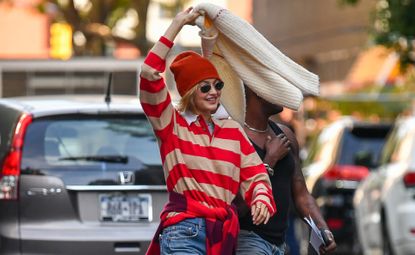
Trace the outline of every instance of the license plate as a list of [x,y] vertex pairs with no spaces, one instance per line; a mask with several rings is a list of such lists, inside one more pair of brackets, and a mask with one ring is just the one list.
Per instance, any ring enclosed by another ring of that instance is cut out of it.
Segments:
[[131,222],[152,221],[152,203],[150,194],[102,194],[99,196],[100,210],[100,220],[107,222]]

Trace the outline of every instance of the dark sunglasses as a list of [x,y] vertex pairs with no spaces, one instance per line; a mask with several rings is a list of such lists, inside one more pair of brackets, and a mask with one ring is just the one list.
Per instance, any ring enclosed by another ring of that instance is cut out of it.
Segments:
[[[203,93],[207,93],[211,90],[212,86],[212,85],[208,83],[204,83],[204,84],[200,86],[200,91]],[[214,88],[218,91],[222,90],[224,86],[224,83],[221,81],[219,81],[214,84]]]

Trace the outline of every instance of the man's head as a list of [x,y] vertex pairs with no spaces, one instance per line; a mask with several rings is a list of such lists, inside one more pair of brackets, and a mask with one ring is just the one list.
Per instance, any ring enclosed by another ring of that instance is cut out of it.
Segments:
[[246,97],[247,107],[260,107],[264,114],[271,115],[277,114],[283,111],[283,107],[282,106],[278,104],[274,104],[267,101],[258,95],[246,85],[244,85],[245,89],[245,93]]

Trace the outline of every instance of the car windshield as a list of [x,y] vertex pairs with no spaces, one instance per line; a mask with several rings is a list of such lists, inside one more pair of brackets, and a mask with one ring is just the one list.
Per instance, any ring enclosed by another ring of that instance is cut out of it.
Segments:
[[383,127],[375,128],[356,127],[351,130],[345,130],[344,135],[342,139],[341,147],[339,153],[338,164],[345,165],[364,165],[370,167],[374,167],[379,161],[381,151],[385,142],[385,138],[390,129],[386,127],[382,128]]
[[132,184],[155,185],[164,184],[164,179],[161,167],[161,161],[157,141],[150,125],[144,115],[119,115],[105,117],[75,116],[41,119],[35,120],[28,128],[26,133],[21,166],[22,174],[36,174],[56,176],[61,178],[67,185],[89,185],[118,184],[119,173],[129,171],[135,173],[135,180]]

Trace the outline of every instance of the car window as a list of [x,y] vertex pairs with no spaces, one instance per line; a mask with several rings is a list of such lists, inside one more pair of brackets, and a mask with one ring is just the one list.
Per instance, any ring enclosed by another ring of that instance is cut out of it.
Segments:
[[366,166],[371,167],[375,166],[379,161],[381,153],[382,148],[385,142],[385,138],[389,132],[389,128],[376,127],[356,127],[352,129],[345,129],[342,139],[337,161],[341,165],[362,165]]
[[394,151],[398,143],[399,138],[397,134],[398,134],[397,129],[394,129],[388,137],[386,142],[382,151],[380,163],[381,165],[390,163],[392,158],[392,154]]
[[0,161],[0,167],[2,164],[3,158],[4,158],[9,149],[8,147],[9,147],[13,133],[15,127],[19,117],[19,112],[18,112],[6,107],[0,107]]
[[304,163],[305,166],[317,161],[331,161],[333,154],[338,142],[338,137],[342,127],[336,123],[329,126],[322,130],[321,132],[313,142],[310,148],[308,156]]
[[396,146],[391,156],[391,162],[406,161],[410,161],[410,159],[414,156],[410,154],[413,154],[412,150],[415,131],[414,127],[407,125],[402,125],[399,129],[396,136],[397,137]]
[[56,119],[43,119],[35,120],[28,128],[25,139],[21,166],[23,174],[39,174],[56,176],[62,178],[65,183],[73,185],[118,184],[118,176],[120,172],[130,171],[135,173],[135,184],[152,185],[164,184],[164,177],[161,167],[161,161],[157,141],[153,133],[151,126],[144,115],[101,117],[81,116],[63,117]]

